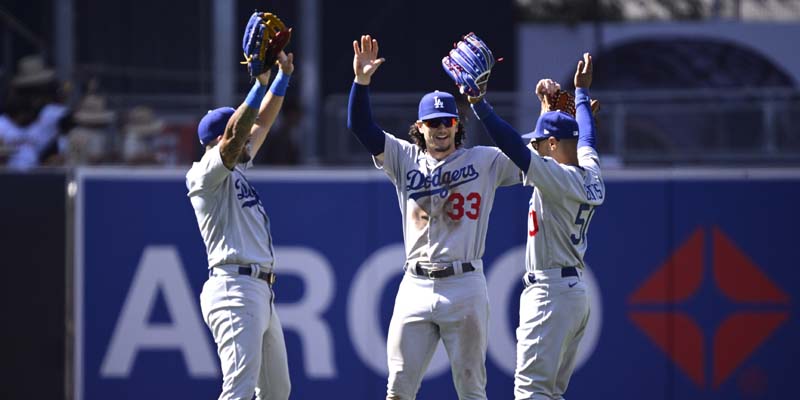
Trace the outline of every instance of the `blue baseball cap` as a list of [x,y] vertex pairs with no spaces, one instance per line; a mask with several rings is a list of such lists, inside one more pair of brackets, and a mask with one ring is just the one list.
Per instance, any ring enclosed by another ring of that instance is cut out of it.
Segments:
[[228,121],[234,113],[236,109],[229,107],[222,107],[210,111],[202,118],[198,126],[198,136],[201,144],[205,146],[216,138],[224,133]]
[[536,140],[545,139],[549,137],[554,137],[558,139],[577,139],[579,135],[579,129],[577,121],[570,115],[561,111],[550,111],[540,116],[538,120],[534,131],[521,136],[525,139]]
[[420,100],[418,111],[418,120],[424,120],[442,117],[453,117],[458,118],[458,111],[455,99],[450,93],[444,92],[436,91],[427,94]]

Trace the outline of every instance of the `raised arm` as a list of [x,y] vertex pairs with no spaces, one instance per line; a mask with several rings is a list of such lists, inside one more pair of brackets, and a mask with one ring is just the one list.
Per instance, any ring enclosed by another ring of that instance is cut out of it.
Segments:
[[283,104],[287,88],[294,69],[292,53],[287,54],[281,51],[278,56],[277,62],[279,67],[278,72],[261,104],[256,120],[251,130],[251,136],[250,141],[252,149],[251,156],[255,157],[258,151],[264,142]]
[[348,104],[348,127],[373,156],[380,156],[384,151],[385,137],[382,130],[373,120],[369,100],[369,86],[371,78],[377,69],[386,59],[378,57],[378,42],[367,35],[362,35],[361,41],[353,41],[354,58],[353,65],[355,77],[350,93]]
[[495,114],[492,108],[484,98],[479,101],[472,104],[473,111],[483,124],[490,136],[498,146],[522,171],[527,171],[529,167],[531,159],[531,152],[527,147],[518,132],[505,121]]
[[235,166],[239,158],[250,135],[251,130],[258,114],[259,107],[266,93],[271,72],[268,70],[257,76],[256,81],[247,96],[245,100],[236,110],[228,121],[226,127],[219,144],[221,157],[224,164],[228,169],[232,170]]
[[588,53],[583,53],[583,59],[578,62],[574,80],[575,90],[576,118],[579,128],[578,148],[588,146],[596,149],[595,144],[595,127],[593,115],[593,105],[599,104],[589,98],[589,91],[592,81],[592,56]]
[[510,125],[495,114],[492,108],[484,98],[488,88],[488,82],[495,60],[493,54],[487,45],[473,33],[469,33],[460,41],[455,44],[453,49],[442,60],[443,69],[459,88],[460,93],[465,94],[473,110],[499,148],[523,171],[528,170],[531,158],[530,151],[520,136]]
[[274,14],[255,11],[248,21],[243,37],[242,48],[245,57],[249,75],[257,79],[244,101],[236,110],[228,121],[219,145],[220,152],[223,163],[227,168],[233,170],[249,138],[266,93],[272,67],[291,38],[292,28],[287,29],[283,22]]

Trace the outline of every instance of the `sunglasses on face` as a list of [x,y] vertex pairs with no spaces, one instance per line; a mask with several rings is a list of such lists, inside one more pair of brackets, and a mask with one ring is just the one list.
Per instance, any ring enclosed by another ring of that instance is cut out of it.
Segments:
[[422,121],[424,125],[430,128],[434,128],[444,124],[444,127],[449,128],[453,126],[457,123],[457,118],[453,117],[438,117],[440,118],[435,118]]

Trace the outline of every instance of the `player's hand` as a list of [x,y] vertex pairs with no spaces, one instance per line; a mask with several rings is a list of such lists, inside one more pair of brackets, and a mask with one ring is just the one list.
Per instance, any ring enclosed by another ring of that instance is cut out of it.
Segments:
[[283,50],[278,55],[276,62],[281,72],[286,75],[290,75],[294,72],[293,57],[293,53],[289,53],[288,56]]
[[362,35],[360,45],[358,40],[353,41],[354,56],[353,65],[356,83],[363,85],[369,85],[371,81],[372,76],[378,68],[386,60],[383,58],[378,58],[378,41],[369,35]]
[[551,79],[541,79],[537,84],[535,92],[541,103],[545,103],[547,100],[547,96],[552,96],[561,89],[560,84]]
[[577,88],[583,88],[587,89],[591,86],[592,80],[592,70],[593,68],[591,55],[588,52],[583,54],[583,60],[579,60],[574,78],[574,86]]
[[271,76],[271,71],[268,69],[261,73],[262,74],[256,76],[256,78],[262,86],[263,85],[267,85],[269,84],[269,80]]
[[540,108],[541,110],[540,115],[545,113],[546,111],[550,109],[549,98],[557,93],[561,89],[560,84],[553,80],[548,78],[549,79],[542,79],[537,83],[536,90],[536,94],[542,104]]

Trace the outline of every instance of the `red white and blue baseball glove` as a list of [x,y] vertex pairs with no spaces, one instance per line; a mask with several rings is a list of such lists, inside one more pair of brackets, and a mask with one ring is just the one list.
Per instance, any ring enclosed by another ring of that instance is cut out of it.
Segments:
[[483,41],[472,32],[464,36],[462,40],[455,44],[453,49],[442,60],[442,65],[445,71],[457,85],[461,93],[471,97],[482,97],[486,92],[486,88],[491,71],[496,61],[491,51]]
[[251,15],[244,33],[242,46],[245,58],[245,61],[241,64],[247,64],[249,73],[251,77],[255,77],[270,69],[274,65],[279,53],[284,49],[289,42],[292,34],[292,28],[287,29],[285,25],[275,14],[257,11]]

